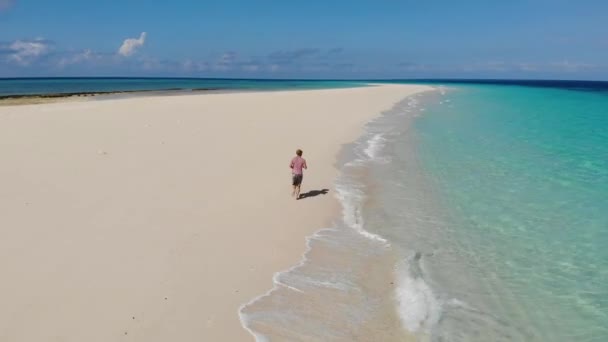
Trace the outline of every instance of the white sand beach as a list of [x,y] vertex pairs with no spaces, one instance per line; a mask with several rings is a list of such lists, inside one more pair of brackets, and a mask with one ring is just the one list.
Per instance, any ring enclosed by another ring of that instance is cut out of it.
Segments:
[[[143,97],[0,107],[0,259],[2,304],[0,308],[0,341],[58,341],[73,342],[146,341],[249,341],[254,338],[239,324],[238,307],[271,288],[273,274],[297,263],[305,249],[305,236],[329,225],[339,212],[339,205],[333,194],[333,181],[337,174],[334,160],[342,145],[355,139],[365,123],[407,96],[431,88],[412,85],[385,85],[345,89]],[[305,173],[302,192],[330,190],[326,193],[296,201],[291,197],[289,162],[297,148],[302,148],[309,168]]]

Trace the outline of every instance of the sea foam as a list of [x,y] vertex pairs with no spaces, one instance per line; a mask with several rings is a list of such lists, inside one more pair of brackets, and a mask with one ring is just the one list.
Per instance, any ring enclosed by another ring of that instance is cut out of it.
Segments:
[[420,253],[413,253],[412,257],[397,268],[397,277],[398,285],[395,291],[398,304],[398,313],[404,327],[411,332],[420,333],[427,335],[431,333],[434,326],[438,323],[440,316],[441,305],[430,287],[424,280],[420,266]]

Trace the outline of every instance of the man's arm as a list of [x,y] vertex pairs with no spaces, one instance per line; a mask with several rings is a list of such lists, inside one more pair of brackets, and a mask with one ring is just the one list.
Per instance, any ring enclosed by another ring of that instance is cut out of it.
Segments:
[[307,169],[307,164],[306,160],[304,160],[303,167],[305,169]]

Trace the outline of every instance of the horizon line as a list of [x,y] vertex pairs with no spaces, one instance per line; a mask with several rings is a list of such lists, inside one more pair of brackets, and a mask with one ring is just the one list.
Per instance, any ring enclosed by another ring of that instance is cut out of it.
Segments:
[[454,78],[450,77],[442,78],[425,78],[421,77],[413,78],[282,78],[250,78],[228,77],[199,77],[177,76],[27,76],[23,77],[0,77],[0,80],[25,80],[29,79],[33,80],[54,79],[173,79],[196,80],[224,80],[247,81],[336,81],[359,82],[408,81],[504,81],[535,81],[542,82],[547,81],[554,82],[558,81],[565,82],[596,82],[603,83],[608,82],[608,80],[574,79],[528,78]]

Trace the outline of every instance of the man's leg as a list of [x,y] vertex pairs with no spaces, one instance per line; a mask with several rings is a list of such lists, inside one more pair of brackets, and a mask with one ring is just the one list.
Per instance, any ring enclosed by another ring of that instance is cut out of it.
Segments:
[[295,198],[298,199],[299,199],[300,194],[300,190],[301,184],[299,185],[297,185],[296,188]]
[[292,193],[291,195],[292,197],[295,196],[297,186],[295,185],[293,185]]

